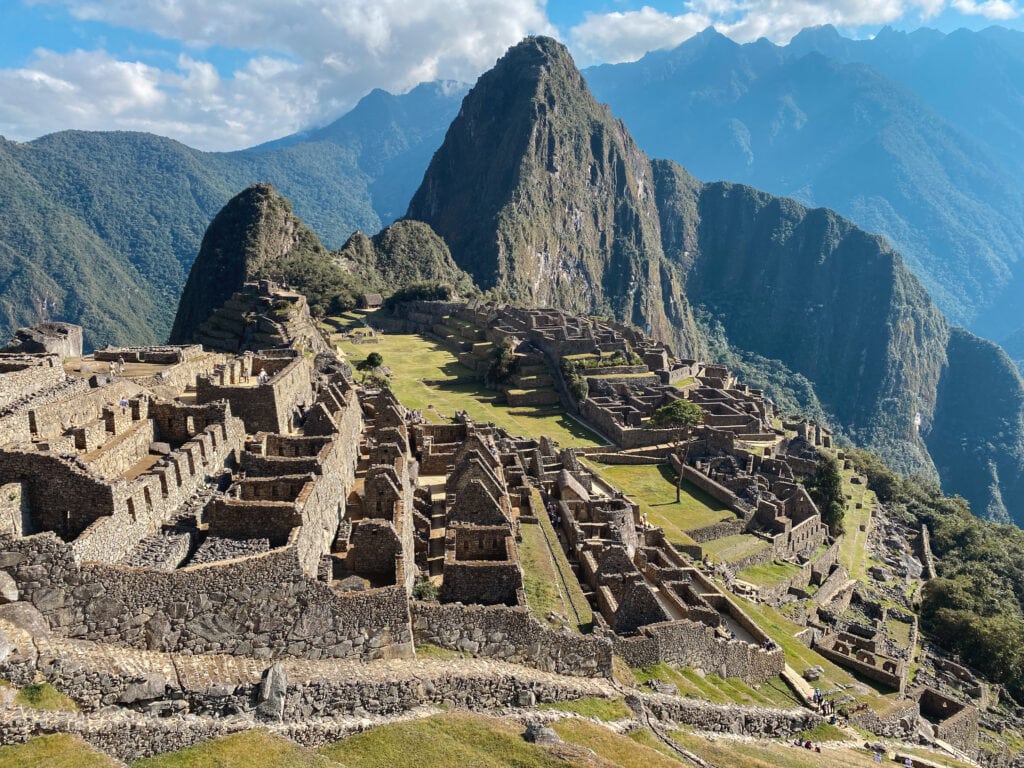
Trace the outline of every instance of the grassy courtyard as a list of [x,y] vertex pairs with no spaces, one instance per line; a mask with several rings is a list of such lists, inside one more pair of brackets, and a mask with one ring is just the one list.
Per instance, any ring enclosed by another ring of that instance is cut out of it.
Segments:
[[585,461],[587,466],[638,504],[642,513],[646,513],[651,524],[663,528],[669,541],[675,545],[690,545],[694,543],[686,532],[736,518],[732,512],[719,502],[696,487],[684,481],[680,501],[676,503],[676,474],[669,465],[607,465],[592,461]]
[[373,343],[355,344],[345,340],[336,340],[336,346],[354,367],[372,351],[382,355],[384,366],[390,369],[392,390],[402,403],[410,409],[422,409],[425,419],[438,423],[451,419],[458,410],[465,410],[475,421],[492,422],[512,434],[533,437],[547,435],[563,446],[596,446],[606,444],[603,440],[581,424],[568,417],[561,406],[536,407],[532,406],[511,407],[495,401],[501,397],[499,393],[485,389],[472,371],[460,364],[452,352],[437,342],[415,335],[384,334]]

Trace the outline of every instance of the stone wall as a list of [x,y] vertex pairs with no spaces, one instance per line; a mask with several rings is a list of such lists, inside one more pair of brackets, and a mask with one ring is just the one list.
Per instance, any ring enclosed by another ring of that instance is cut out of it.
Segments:
[[899,672],[889,672],[873,664],[859,659],[852,655],[834,650],[830,645],[819,643],[813,648],[821,655],[839,665],[871,680],[878,682],[895,690],[902,692],[905,685],[905,668],[902,664]]
[[137,648],[198,653],[219,652],[269,658],[288,656],[368,659],[411,654],[412,643],[407,596],[402,586],[342,594],[304,575],[295,546],[289,546],[261,555],[169,572],[96,563],[76,565],[70,548],[50,533],[27,538],[0,537],[0,567],[14,578],[24,599],[40,610],[55,633],[70,637],[119,643]]
[[133,377],[134,381],[141,386],[158,391],[169,390],[173,392],[183,392],[187,387],[195,386],[199,377],[211,375],[217,363],[217,356],[209,354],[198,356],[190,356],[152,376],[144,377]]
[[69,540],[80,534],[99,517],[113,514],[115,501],[112,487],[78,466],[69,463],[54,455],[32,451],[0,451],[0,484],[19,482],[24,483],[32,529],[24,532],[29,534],[47,530],[54,531]]
[[643,697],[643,702],[649,712],[659,720],[691,726],[701,731],[741,734],[757,737],[785,738],[820,725],[825,719],[806,709],[783,710],[731,705],[716,705],[697,700],[675,696],[652,695]]
[[59,356],[55,354],[35,356],[0,354],[0,409],[5,409],[18,401],[57,385],[66,377]]
[[111,486],[113,497],[112,513],[96,520],[75,539],[71,546],[77,562],[94,561],[113,563],[125,558],[139,542],[161,526],[169,514],[178,509],[206,482],[207,477],[215,474],[231,461],[244,442],[244,428],[239,420],[228,416],[225,421],[211,423],[148,471],[129,483],[117,483]]
[[978,723],[978,711],[974,706],[969,706],[934,727],[935,737],[949,743],[968,754],[972,754],[977,749],[979,736]]
[[740,519],[721,522],[701,528],[685,531],[696,543],[704,543],[729,536],[741,533],[745,530],[746,524],[744,520]]
[[96,421],[104,406],[110,406],[118,403],[123,397],[129,399],[136,397],[142,391],[138,385],[128,380],[118,380],[104,387],[84,390],[73,390],[68,396],[33,405],[28,414],[30,427],[33,435],[42,440],[59,438],[71,425],[84,425]]
[[627,449],[671,443],[682,435],[684,431],[678,428],[662,429],[633,428],[624,426],[612,412],[588,398],[580,406],[580,416],[599,433],[611,440],[622,449]]
[[522,664],[546,671],[572,676],[595,677],[612,677],[612,643],[607,639],[596,636],[554,631],[543,626],[524,609],[499,606],[464,606],[460,604],[443,605],[416,601],[412,608],[414,632],[417,642],[428,643],[485,657]]
[[150,446],[156,438],[155,427],[152,419],[145,419],[137,422],[115,439],[111,440],[92,458],[86,457],[89,466],[92,471],[107,479],[114,479],[122,475],[148,454]]
[[[749,683],[762,683],[780,674],[785,666],[784,652],[778,647],[768,651],[762,646],[739,640],[727,640],[717,636],[714,630],[703,623],[686,620],[680,620],[645,626],[641,630],[641,634],[635,637],[616,639],[615,650],[633,667],[643,667],[663,661],[699,668],[724,678],[737,677]],[[751,623],[751,627],[756,630],[755,638],[763,639],[763,634]]]
[[490,605],[502,604],[508,606],[520,605],[520,592],[522,588],[522,573],[517,562],[454,561],[445,563],[443,580],[440,597],[446,603],[469,602]]
[[200,377],[197,383],[196,402],[202,404],[227,399],[230,403],[232,413],[243,420],[249,433],[261,432],[287,433],[292,431],[292,414],[300,404],[312,405],[311,365],[308,359],[301,356],[292,359],[266,384],[258,384],[235,386],[217,384],[211,377]]
[[[710,495],[718,501],[734,511],[742,514],[746,511],[746,507],[734,493],[706,475],[692,467],[688,465],[682,468],[683,476],[686,481],[691,483]],[[672,462],[675,469],[679,472],[679,460],[678,456],[671,456]]]
[[849,715],[851,724],[885,738],[906,738],[916,736],[920,714],[918,702],[910,700],[905,700],[896,704],[887,712],[880,716],[873,710],[869,708]]

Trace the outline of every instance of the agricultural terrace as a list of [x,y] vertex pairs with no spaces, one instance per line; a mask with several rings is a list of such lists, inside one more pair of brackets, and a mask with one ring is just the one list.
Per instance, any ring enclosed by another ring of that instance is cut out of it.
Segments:
[[435,423],[450,420],[457,411],[464,410],[476,421],[484,423],[490,422],[514,435],[530,437],[549,436],[563,446],[598,446],[607,444],[602,439],[578,422],[569,417],[561,406],[529,406],[511,407],[499,401],[503,397],[498,393],[484,388],[472,371],[460,364],[452,352],[437,342],[417,335],[380,334],[375,342],[356,344],[339,336],[334,338],[334,345],[354,367],[372,352],[381,354],[386,368],[390,369],[392,390],[401,402],[410,409],[422,409],[425,419]]
[[680,501],[676,502],[676,474],[669,464],[651,465],[607,465],[591,460],[584,460],[585,465],[639,505],[642,513],[646,513],[650,524],[663,528],[669,542],[678,546],[694,544],[687,532],[735,518],[734,514],[719,502],[695,486],[684,481],[681,488]]

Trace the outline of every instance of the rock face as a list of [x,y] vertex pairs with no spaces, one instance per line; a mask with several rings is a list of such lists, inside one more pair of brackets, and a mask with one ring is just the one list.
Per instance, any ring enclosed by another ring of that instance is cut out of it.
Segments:
[[472,278],[456,265],[445,242],[429,225],[419,221],[403,220],[388,226],[371,238],[360,232],[354,233],[336,255],[339,261],[364,283],[366,290],[390,296],[397,288],[420,282],[441,282],[453,285],[463,296],[475,291]]
[[[705,330],[720,328],[729,347],[764,364],[761,370],[736,366],[746,382],[767,387],[799,379],[802,407],[814,406],[855,442],[876,451],[897,468],[941,478],[945,491],[965,495],[978,515],[1024,522],[1024,500],[1016,502],[1024,440],[1024,387],[1005,357],[967,341],[971,336],[950,328],[923,287],[888,244],[827,209],[814,209],[740,185],[701,183],[673,161],[649,161],[606,107],[595,102],[564,47],[547,38],[529,38],[513,48],[470,91],[410,205],[408,217],[426,221],[448,242],[454,260],[480,284],[515,302],[612,315],[642,327],[683,354],[703,352]],[[700,329],[694,321],[691,306],[703,309]]]
[[217,215],[206,232],[198,255],[189,274],[174,322],[170,338],[171,343],[184,343],[192,340],[198,326],[247,282],[258,278],[280,275],[286,258],[293,258],[306,253],[317,255],[327,253],[316,236],[292,212],[290,204],[269,184],[255,184],[233,198]]
[[257,715],[263,719],[273,721],[278,721],[282,720],[288,683],[286,671],[283,664],[277,662],[265,671],[259,687],[259,702],[256,709]]
[[650,162],[606,107],[595,102],[565,47],[549,38],[531,37],[514,47],[471,89],[409,206],[407,217],[427,222],[445,239],[457,264],[471,274],[481,288],[495,288],[502,297],[530,306],[555,306],[581,313],[597,312],[636,324],[673,345],[677,354],[697,353],[701,342],[683,291],[680,270],[664,258]]
[[947,325],[925,291],[883,239],[863,231],[830,210],[806,208],[796,202],[730,183],[698,184],[673,162],[655,162],[656,187],[665,222],[667,254],[691,262],[686,286],[692,303],[703,306],[724,329],[730,344],[783,363],[791,371],[809,379],[829,413],[857,443],[877,449],[905,469],[934,472],[931,457],[914,423],[920,413],[921,431],[928,432],[934,413],[938,380],[946,362]]

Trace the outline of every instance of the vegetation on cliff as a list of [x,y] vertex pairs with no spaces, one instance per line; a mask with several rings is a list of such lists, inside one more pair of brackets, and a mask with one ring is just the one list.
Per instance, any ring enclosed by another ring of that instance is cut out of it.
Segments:
[[261,180],[273,183],[329,247],[336,248],[356,229],[373,232],[400,215],[458,107],[461,90],[449,84],[428,84],[401,96],[374,91],[338,121],[317,131],[231,154],[201,152],[169,139],[144,133],[66,131],[21,144],[0,139],[0,270],[9,277],[0,285],[0,337],[6,339],[16,327],[51,319],[81,323],[86,330],[86,345],[160,343],[167,337],[181,291],[210,219],[240,190]]
[[593,99],[565,47],[550,38],[532,37],[513,47],[469,92],[410,204],[407,216],[429,223],[448,243],[455,262],[497,297],[529,305],[561,307],[576,312],[605,314],[635,324],[672,343],[679,354],[699,353],[700,343],[678,271],[662,254],[658,214],[652,194],[650,162],[636,146],[623,125]]
[[248,281],[263,278],[283,279],[306,295],[312,312],[323,315],[327,310],[338,311],[353,305],[362,286],[361,281],[335,263],[316,235],[294,215],[290,203],[269,184],[255,184],[237,195],[220,211],[208,229],[185,286],[171,333],[172,344],[190,341],[199,325]]
[[409,221],[396,222],[370,239],[357,231],[338,252],[328,252],[315,233],[294,214],[291,204],[269,184],[254,184],[230,200],[209,226],[184,290],[170,338],[175,344],[190,340],[198,326],[248,281],[264,278],[282,280],[306,296],[311,312],[318,317],[356,307],[364,293],[377,292],[389,296],[397,290],[419,286],[434,293],[447,287],[465,296],[476,292],[470,278],[455,266],[443,241],[425,223]]
[[1018,701],[1024,700],[1024,531],[1017,527],[989,522],[972,515],[970,507],[962,497],[946,496],[932,483],[895,474],[875,456],[863,451],[849,451],[856,469],[867,476],[869,486],[889,509],[889,516],[911,526],[928,525],[932,550],[937,559],[938,577],[927,582],[923,590],[921,610],[922,628],[944,647],[959,654],[964,661],[1005,686]]
[[478,293],[471,278],[456,265],[444,240],[425,223],[411,220],[401,220],[385,228],[371,238],[360,232],[354,233],[336,255],[344,267],[360,280],[366,289],[388,296],[401,288],[417,284],[451,285],[457,294],[467,297]]

